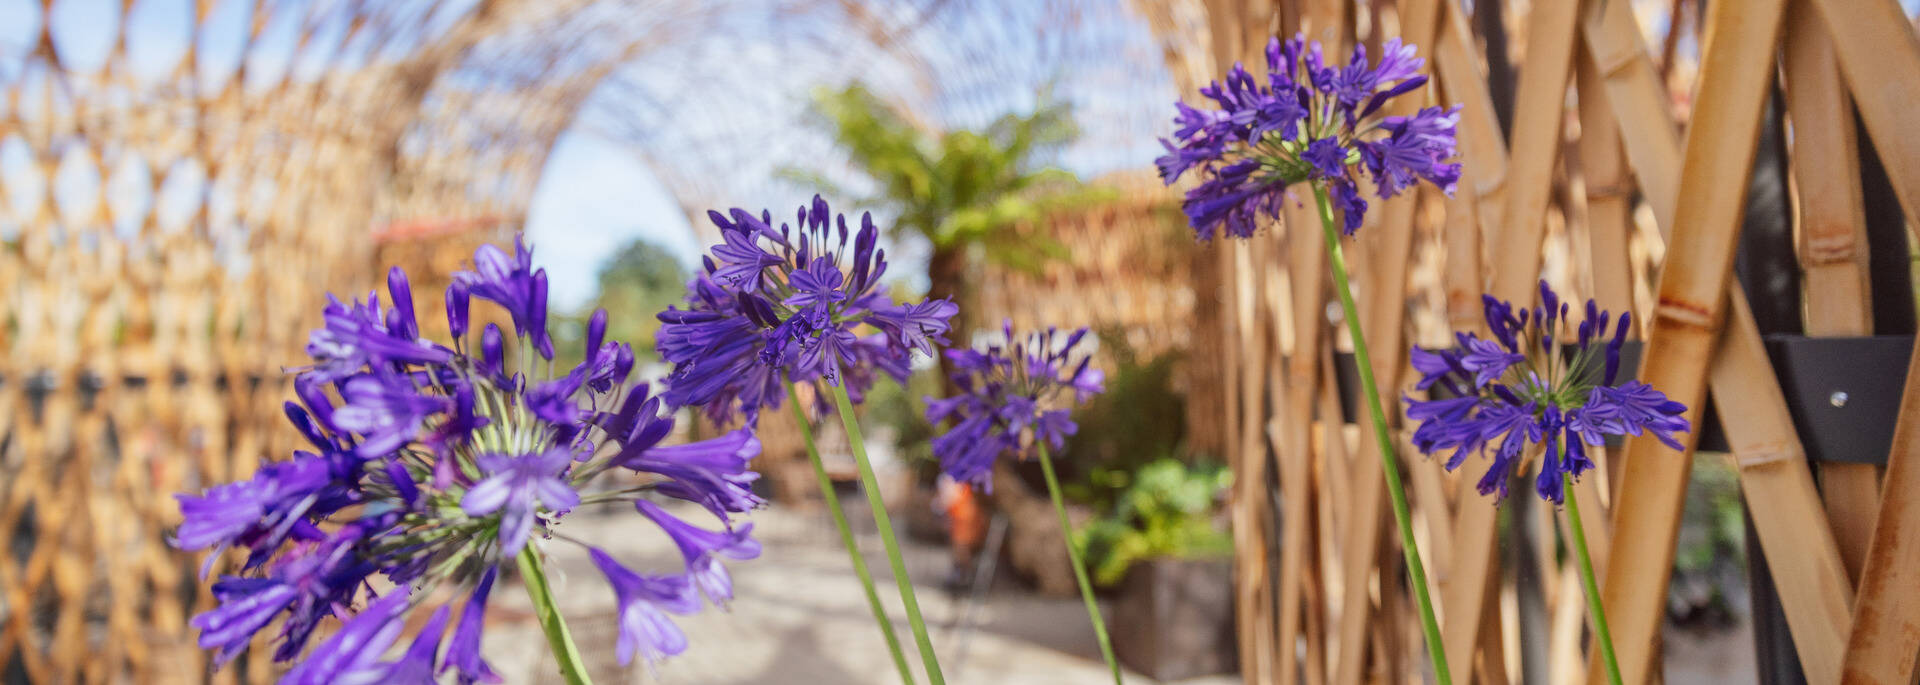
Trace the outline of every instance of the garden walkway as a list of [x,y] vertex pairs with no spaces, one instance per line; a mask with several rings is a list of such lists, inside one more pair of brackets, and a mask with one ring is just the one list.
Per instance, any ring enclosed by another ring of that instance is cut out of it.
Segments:
[[[824,683],[894,683],[899,681],[830,523],[821,513],[774,507],[752,515],[764,552],[758,560],[731,563],[736,593],[730,612],[712,611],[675,619],[690,638],[690,650],[650,672],[643,666],[622,670],[612,655],[617,629],[612,593],[580,549],[564,543],[547,543],[558,559],[552,573],[561,604],[599,683]],[[964,636],[954,628],[964,603],[939,587],[949,568],[944,547],[908,542],[906,558],[950,684],[1096,685],[1110,681],[1078,599],[1038,597],[1003,577],[974,618],[977,628]],[[559,683],[524,594],[516,589],[497,595],[490,616],[500,619],[486,634],[487,655],[508,683]],[[677,552],[654,527],[637,516],[608,514],[569,517],[557,530],[590,541],[620,541],[607,551],[636,569],[670,569],[680,564]],[[911,660],[913,646],[877,536],[869,531],[860,539]],[[1185,681],[1194,685],[1225,685],[1238,679],[1225,676]],[[865,511],[850,503],[849,518],[862,519]],[[682,510],[690,521],[702,521],[698,510]],[[1128,683],[1155,682],[1129,673]]]

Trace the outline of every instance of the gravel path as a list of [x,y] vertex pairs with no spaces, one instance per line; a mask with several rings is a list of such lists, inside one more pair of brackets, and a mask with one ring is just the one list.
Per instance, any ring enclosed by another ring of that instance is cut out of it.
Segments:
[[[675,619],[691,640],[690,650],[649,672],[643,665],[624,670],[615,662],[613,645],[617,634],[612,594],[579,547],[555,541],[547,543],[557,562],[551,573],[562,608],[599,683],[893,683],[899,680],[830,523],[821,513],[772,508],[752,515],[764,552],[758,560],[732,563],[736,596],[729,612],[713,610]],[[948,564],[944,548],[910,542],[905,553],[948,683],[1090,685],[1110,682],[1078,600],[1034,596],[1010,582],[997,584],[985,605],[975,612],[972,632],[955,628],[964,604],[939,587]],[[508,683],[560,683],[524,594],[516,583],[497,595],[485,645],[490,660]],[[558,531],[584,540],[603,542],[610,553],[636,569],[672,569],[681,562],[664,535],[636,516],[570,516]],[[860,540],[911,661],[918,662],[878,538],[869,529]],[[1224,676],[1188,681],[1194,685],[1224,685],[1238,680]],[[701,521],[698,511],[682,511],[693,521]],[[1128,683],[1155,682],[1131,674]],[[850,519],[864,520],[863,511],[849,511]]]

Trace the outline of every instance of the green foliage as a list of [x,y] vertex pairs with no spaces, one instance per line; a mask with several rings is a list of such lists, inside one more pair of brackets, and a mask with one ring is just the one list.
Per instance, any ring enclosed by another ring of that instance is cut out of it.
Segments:
[[1688,486],[1682,518],[1680,543],[1675,563],[1680,572],[1705,571],[1721,559],[1744,559],[1745,527],[1737,472],[1722,459],[1696,458]]
[[1130,474],[1152,460],[1181,452],[1186,430],[1185,398],[1174,388],[1173,374],[1180,355],[1169,352],[1144,360],[1125,341],[1125,336],[1118,330],[1102,330],[1098,336],[1107,362],[1106,391],[1073,412],[1080,430],[1070,437],[1062,454],[1082,472],[1091,474],[1086,482],[1069,482],[1064,489],[1073,499],[1106,508],[1126,485]]
[[941,396],[943,392],[937,373],[915,372],[903,384],[894,382],[888,377],[873,384],[862,404],[864,420],[891,431],[898,457],[911,466],[924,482],[930,482],[938,472],[938,462],[932,453],[930,441],[936,435],[935,428],[924,417],[924,396]]
[[[988,257],[1017,268],[1036,269],[1048,259],[1064,256],[1064,247],[1049,240],[1014,235],[1007,229],[1020,222],[1035,222],[1051,210],[1110,199],[1111,190],[1083,187],[1071,172],[1044,165],[1041,160],[1078,134],[1068,107],[1044,103],[1028,115],[1007,114],[981,131],[959,130],[936,134],[925,131],[857,83],[842,90],[823,89],[815,93],[816,109],[853,165],[877,184],[872,196],[854,199],[857,206],[893,215],[894,238],[908,232],[926,239],[936,251],[983,247]],[[823,192],[848,196],[816,172],[788,169],[786,175]]]
[[1111,585],[1120,581],[1133,562],[1160,557],[1192,558],[1232,554],[1231,537],[1213,520],[1222,496],[1231,481],[1231,472],[1220,465],[1191,466],[1173,458],[1160,458],[1141,467],[1117,501],[1110,515],[1095,521],[1076,533],[1098,585]]
[[660,325],[655,315],[670,305],[681,303],[691,273],[663,248],[644,239],[636,238],[621,247],[602,267],[598,274],[598,293],[594,302],[582,312],[558,322],[554,327],[558,359],[577,360],[583,356],[585,322],[594,308],[604,308],[610,313],[606,340],[630,343],[637,359],[652,359],[656,332]]
[[1738,473],[1728,459],[1703,454],[1694,459],[1679,529],[1673,576],[1669,588],[1667,605],[1669,617],[1683,625],[1702,627],[1727,625],[1733,620],[1737,604],[1731,599],[1744,591],[1746,572],[1744,508],[1738,482]]

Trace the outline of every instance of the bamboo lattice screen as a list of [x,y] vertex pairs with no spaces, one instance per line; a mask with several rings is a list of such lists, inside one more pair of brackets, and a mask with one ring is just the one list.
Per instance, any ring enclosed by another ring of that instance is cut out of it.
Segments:
[[[1392,417],[1400,416],[1408,344],[1446,344],[1445,330],[1480,327],[1479,294],[1532,303],[1536,280],[1636,317],[1646,347],[1639,377],[1687,404],[1696,428],[1709,393],[1715,398],[1749,507],[1800,661],[1813,683],[1906,683],[1920,653],[1920,607],[1909,571],[1920,558],[1920,507],[1912,502],[1920,471],[1920,364],[1912,367],[1888,468],[1827,462],[1810,469],[1747,302],[1730,274],[1770,87],[1784,90],[1807,333],[1818,337],[1871,333],[1862,183],[1853,112],[1857,110],[1908,220],[1920,215],[1920,145],[1908,130],[1920,91],[1920,40],[1894,0],[1769,0],[1709,3],[1546,0],[1510,4],[1517,21],[1493,38],[1475,33],[1476,18],[1454,0],[1337,1],[1164,0],[1143,4],[1186,96],[1237,60],[1256,66],[1268,37],[1303,31],[1343,57],[1357,39],[1375,48],[1389,35],[1417,44],[1435,79],[1431,100],[1464,104],[1459,134],[1466,175],[1453,198],[1426,193],[1385,201],[1352,242],[1360,311]],[[1230,453],[1237,476],[1233,507],[1242,672],[1247,683],[1416,682],[1425,667],[1421,639],[1384,505],[1383,479],[1370,443],[1340,421],[1332,353],[1345,345],[1331,316],[1317,223],[1296,210],[1263,236],[1212,248],[1226,274],[1221,289]],[[1696,431],[1681,455],[1648,438],[1630,440],[1581,486],[1582,502],[1606,502],[1609,515],[1588,517],[1606,604],[1627,683],[1660,679],[1660,631]],[[1463,480],[1412,451],[1400,446],[1455,682],[1512,683],[1514,621],[1503,608],[1497,509]],[[1583,600],[1572,569],[1557,562],[1551,533],[1540,542],[1552,682],[1602,682],[1601,670],[1586,667]],[[1496,116],[1494,88],[1482,46],[1521,49],[1508,128]],[[1676,45],[1698,16],[1698,69],[1678,64]],[[1679,30],[1652,50],[1640,25],[1663,14]],[[1518,496],[1505,507],[1538,506]]]

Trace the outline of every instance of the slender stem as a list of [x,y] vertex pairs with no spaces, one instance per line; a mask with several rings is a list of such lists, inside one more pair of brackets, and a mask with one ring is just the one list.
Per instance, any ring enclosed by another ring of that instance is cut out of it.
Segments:
[[1122,685],[1121,670],[1114,653],[1083,562],[1080,551],[1074,540],[1073,531],[1054,470],[1048,449],[1044,441],[1036,441],[1039,459],[1052,502],[1058,516],[1071,565],[1102,653],[1112,673],[1116,685]]
[[1320,183],[1312,183],[1329,257],[1332,273],[1355,351],[1356,362],[1382,465],[1384,476],[1401,539],[1401,546],[1421,615],[1423,631],[1438,682],[1444,685],[1451,685],[1450,672],[1427,584],[1427,579],[1413,533],[1410,512],[1400,474],[1396,452],[1386,421],[1372,365],[1350,286],[1340,238],[1326,190]]
[[549,585],[534,547],[529,543],[516,558],[539,622],[548,640],[561,674],[569,685],[588,685],[592,682],[578,648],[575,644],[565,623],[558,611]]
[[809,422],[801,405],[801,401],[794,386],[790,384],[787,389],[789,400],[824,500],[838,529],[844,546],[848,552],[852,566],[860,582],[874,617],[880,628],[904,684],[911,685],[915,682],[893,626],[879,598],[866,562],[859,549],[831,480],[825,469],[813,439]]
[[887,555],[919,652],[925,665],[928,682],[934,685],[944,685],[944,678],[931,642],[888,514],[879,489],[879,484],[869,461],[863,438],[848,395],[843,385],[829,382],[829,386],[855,458],[868,502]]
[[1622,677],[1615,654],[1612,638],[1597,585],[1575,491],[1573,477],[1569,474],[1564,474],[1565,504],[1586,601],[1595,632],[1596,639],[1611,685],[1621,685]]

